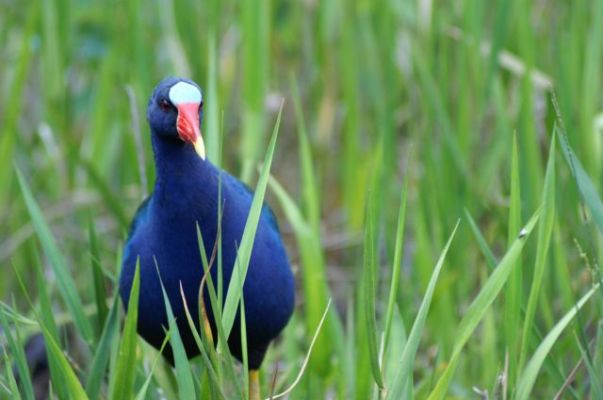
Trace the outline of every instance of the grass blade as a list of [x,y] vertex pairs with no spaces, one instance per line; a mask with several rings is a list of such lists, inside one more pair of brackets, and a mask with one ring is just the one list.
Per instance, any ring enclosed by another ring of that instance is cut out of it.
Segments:
[[[34,400],[34,395],[31,378],[28,365],[19,335],[18,327],[16,327],[15,333],[17,337],[15,338],[11,332],[11,329],[7,321],[4,310],[0,308],[0,325],[8,342],[9,348],[13,356],[19,376],[19,382],[25,399],[30,400]],[[13,367],[9,365],[7,369],[10,379]],[[12,390],[18,395],[18,391],[15,386]],[[6,358],[7,362],[10,358],[7,354]]]
[[[162,291],[168,319],[170,338],[170,343],[174,359],[176,374],[176,378],[178,385],[178,394],[180,398],[187,399],[196,399],[196,395],[191,371],[186,352],[181,338],[179,332],[169,299],[162,282]],[[157,272],[159,275],[159,270],[157,266]]]
[[252,252],[255,235],[262,209],[271,166],[280,124],[282,111],[282,103],[264,161],[262,169],[255,192],[235,262],[231,278],[226,296],[222,318],[222,324],[227,337],[231,332],[242,292],[239,286],[239,282],[244,282]]
[[207,98],[209,99],[206,110],[207,120],[205,134],[207,153],[207,157],[215,166],[221,166],[221,157],[219,140],[220,130],[219,101],[217,63],[217,42],[215,32],[211,30],[208,37],[208,51],[207,86]]
[[[241,157],[243,162],[242,181],[249,182],[254,169],[254,164],[260,156],[261,147],[264,143],[265,114],[263,104],[268,86],[270,60],[269,53],[269,31],[270,10],[269,3],[241,3],[240,22],[242,29],[242,78],[243,122],[243,135],[240,147]],[[234,304],[238,305],[238,300]]]
[[527,364],[518,382],[516,399],[521,400],[528,399],[532,390],[541,367],[546,357],[557,340],[563,331],[576,315],[582,307],[592,296],[600,288],[598,283],[586,293],[576,304],[554,327],[547,335],[541,343]]
[[16,170],[21,190],[35,230],[53,269],[60,292],[73,318],[74,323],[84,340],[90,345],[93,340],[93,330],[89,320],[86,316],[83,310],[83,306],[71,274],[67,269],[67,265],[48,226],[41,210],[35,200],[29,187],[19,169]]
[[[576,342],[581,353],[583,362],[586,367],[590,381],[590,390],[592,398],[597,399],[603,399],[603,389],[600,380],[600,376],[597,371],[588,347],[588,343],[583,343],[583,341],[578,334],[575,334],[576,338]],[[595,346],[597,344],[595,341]]]
[[9,393],[11,399],[20,400],[21,396],[13,371],[12,366],[10,363],[10,358],[7,353],[5,347],[3,347],[5,365],[6,375],[9,382],[9,387],[4,389]]
[[[320,239],[304,218],[300,210],[291,197],[275,179],[271,177],[269,183],[272,190],[294,231],[300,252],[301,265],[303,265],[303,285],[305,297],[309,299],[306,304],[306,330],[311,331],[320,321],[322,314],[315,314],[316,310],[324,310],[326,303],[322,309],[316,308],[323,304],[324,294],[330,292],[324,272],[324,256]],[[332,354],[338,343],[342,343],[344,339],[339,326],[340,322],[336,313],[330,312],[325,322],[324,333],[318,337],[314,352],[310,360],[310,369],[325,377],[330,370]],[[319,319],[315,321],[313,320],[318,315]],[[305,268],[311,264],[312,268]]]
[[[271,187],[294,230],[300,253],[304,295],[306,299],[305,306],[305,314],[306,330],[311,332],[320,320],[329,298],[331,297],[326,270],[325,258],[321,242],[321,216],[319,186],[317,182],[317,174],[311,146],[306,125],[306,119],[301,102],[298,84],[295,78],[291,75],[290,80],[291,93],[294,107],[299,153],[301,181],[300,185],[302,206],[298,207],[285,191],[273,178],[270,182]],[[325,327],[326,334],[320,336],[310,363],[312,369],[323,376],[327,375],[330,369],[332,354],[341,335],[337,333],[340,323],[335,313],[331,313],[327,320]]]
[[5,104],[2,111],[3,117],[2,128],[0,128],[0,160],[6,163],[0,169],[0,203],[5,204],[9,195],[13,176],[9,161],[14,159],[13,153],[15,153],[15,142],[19,139],[18,128],[18,124],[24,97],[26,96],[27,82],[27,77],[35,54],[31,49],[31,42],[34,36],[38,35],[40,10],[39,4],[30,3],[27,7],[27,17],[25,22],[24,31],[21,38],[21,44],[19,53],[15,67],[15,72],[11,79],[10,85],[7,92],[13,94],[13,99]]
[[[214,347],[215,339],[208,336],[205,329],[200,329],[202,339],[207,345],[208,354],[216,369],[216,378],[218,382],[217,387],[219,388],[223,386],[224,379],[235,384],[238,394],[242,397],[242,391],[239,380],[236,375],[233,361],[228,346],[224,346],[216,351]],[[205,283],[210,298],[211,308],[214,313],[214,317],[216,321],[221,321],[222,310],[220,306],[220,300],[216,291],[212,276],[209,270],[211,266],[207,258],[204,242],[199,226],[197,224],[197,233],[198,243],[205,275],[207,279]],[[215,327],[218,335],[218,343],[227,343],[227,337],[222,324],[216,323]],[[203,300],[203,294],[200,290],[198,299],[199,305],[199,321],[205,321],[206,317],[203,314],[201,304]],[[225,367],[226,377],[222,376],[221,364],[218,358],[218,352],[225,356]],[[221,264],[221,259],[218,255],[218,274],[220,274]],[[216,243],[220,243],[221,233],[219,233]],[[220,252],[219,244],[217,244],[217,252]],[[195,328],[193,335],[197,332]],[[220,222],[221,217],[217,218]],[[196,342],[199,343],[196,337]]]
[[41,323],[46,346],[49,356],[54,359],[58,366],[59,370],[65,381],[68,392],[71,399],[84,400],[89,399],[81,384],[76,374],[67,360],[61,349],[54,339],[49,333],[45,327]]
[[492,270],[496,267],[497,261],[495,257],[487,243],[477,224],[467,209],[464,209],[465,216],[469,223],[471,229],[485,258],[488,265]]
[[[53,315],[53,311],[48,293],[47,282],[43,274],[43,269],[36,251],[35,250],[36,281],[38,292],[38,298],[40,310],[40,317],[46,329],[47,334],[53,337],[56,343],[59,341],[59,333],[56,322]],[[46,352],[49,363],[49,367],[53,386],[59,397],[64,397],[68,395],[66,382],[57,361],[51,355],[48,347],[46,347]]]
[[[504,311],[506,324],[504,329],[506,345],[509,356],[508,377],[509,383],[506,387],[513,387],[516,381],[517,373],[517,365],[519,357],[520,334],[521,322],[521,309],[523,301],[523,272],[521,266],[522,260],[519,256],[510,274],[509,282],[505,289],[505,298]],[[511,174],[510,203],[508,221],[508,225],[507,246],[511,246],[521,228],[522,220],[522,205],[521,198],[520,157],[517,142],[517,135],[514,133],[512,145]]]
[[406,208],[408,188],[408,173],[404,180],[398,214],[394,252],[392,267],[391,279],[389,295],[385,317],[385,321],[383,334],[383,338],[381,346],[381,365],[384,365],[384,355],[388,353],[389,341],[394,313],[395,304],[398,293],[398,287],[400,279],[400,274],[403,252],[404,232],[406,217]]
[[603,204],[598,194],[596,187],[584,169],[580,161],[568,143],[566,133],[557,126],[558,133],[556,136],[559,138],[561,149],[569,166],[579,191],[587,207],[588,207],[592,214],[593,219],[600,233],[603,233]]
[[89,225],[90,257],[92,269],[92,277],[94,297],[97,310],[97,321],[98,335],[100,338],[107,317],[108,311],[106,300],[108,294],[105,284],[105,279],[100,262],[100,253],[99,253],[97,237],[93,221],[90,218]]
[[170,301],[168,298],[164,287],[163,292],[163,298],[165,302],[168,316],[168,322],[170,326],[170,343],[174,356],[174,362],[176,369],[176,379],[178,383],[178,396],[183,399],[196,399],[195,388],[193,381],[193,377],[183,344],[178,329],[172,308],[169,303]]
[[546,259],[548,252],[554,225],[555,217],[555,172],[554,168],[555,164],[555,136],[554,133],[551,142],[542,198],[542,208],[541,221],[538,231],[538,238],[534,271],[524,322],[521,344],[521,351],[518,365],[518,369],[522,370],[529,343],[528,344],[529,335],[532,331],[536,309],[544,276],[546,264]]
[[128,308],[127,312],[117,360],[115,367],[110,393],[112,399],[121,400],[130,399],[133,392],[135,369],[134,367],[136,359],[137,337],[138,305],[140,285],[140,261],[137,259],[135,272],[131,290],[129,295]]
[[498,295],[516,264],[517,259],[521,255],[524,245],[536,224],[539,217],[540,211],[537,211],[532,217],[521,231],[519,235],[488,279],[479,293],[469,307],[457,330],[456,338],[452,355],[447,367],[437,382],[436,386],[429,396],[429,400],[440,399],[444,397],[448,389],[450,382],[458,364],[462,349],[487,311],[489,307]]
[[100,388],[105,376],[105,370],[109,361],[111,351],[111,347],[114,340],[118,333],[119,323],[118,315],[119,305],[118,295],[113,298],[112,305],[105,320],[104,327],[97,344],[86,383],[85,388],[88,395],[91,399],[97,399],[99,396]]
[[[240,329],[241,345],[243,373],[243,385],[244,399],[249,400],[251,394],[255,393],[255,394],[259,393],[260,389],[259,387],[250,387],[250,383],[248,354],[248,350],[246,320],[245,309],[244,296],[241,296],[240,301]],[[256,385],[260,385],[259,380]],[[241,291],[243,289],[241,283]],[[259,371],[254,372],[259,374]]]
[[93,184],[99,193],[105,204],[113,214],[119,223],[122,229],[127,230],[129,226],[129,220],[125,213],[121,199],[114,193],[105,180],[97,170],[93,164],[87,160],[81,158],[79,161],[86,171],[87,174]]
[[205,369],[206,368],[212,385],[211,389],[213,390],[212,396],[220,398],[225,398],[225,397],[221,390],[222,384],[215,371],[214,367],[219,361],[215,352],[215,350],[212,344],[206,336],[204,330],[201,330],[202,334],[200,335],[190,313],[188,306],[185,300],[185,296],[183,290],[182,285],[180,285],[180,291],[184,306],[184,308],[187,320],[195,341],[200,351],[201,356],[203,359]]
[[435,266],[430,279],[420,307],[403,350],[400,365],[396,374],[396,378],[387,393],[387,399],[400,399],[407,391],[411,381],[415,358],[433,295],[440,272],[453,239],[459,226],[459,222],[457,222]]
[[379,388],[383,391],[384,387],[383,378],[379,361],[379,352],[377,340],[377,327],[375,313],[375,300],[376,296],[375,287],[375,279],[377,272],[377,268],[378,258],[376,250],[378,240],[375,226],[377,223],[375,213],[375,194],[374,192],[369,195],[369,202],[367,207],[364,243],[364,256],[360,295],[362,317],[366,326],[367,342],[372,375]]
[[160,348],[153,361],[149,374],[138,392],[135,399],[138,400],[145,400],[147,392],[151,382],[154,372],[162,357],[163,350],[169,341],[171,335],[167,334]]
[[275,399],[283,397],[287,395],[293,391],[300,381],[309,362],[312,352],[323,325],[327,317],[331,303],[331,300],[329,300],[321,318],[318,325],[315,330],[314,334],[307,352],[299,372],[295,379],[289,387],[282,392],[271,396],[271,399]]

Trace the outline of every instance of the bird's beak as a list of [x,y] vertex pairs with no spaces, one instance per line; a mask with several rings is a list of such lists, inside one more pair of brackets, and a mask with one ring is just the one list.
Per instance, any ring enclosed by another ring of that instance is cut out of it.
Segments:
[[189,102],[191,103],[183,103],[177,106],[178,113],[177,122],[177,131],[180,138],[182,140],[193,145],[196,151],[201,158],[205,159],[205,149],[202,137],[201,138],[199,115],[199,103]]

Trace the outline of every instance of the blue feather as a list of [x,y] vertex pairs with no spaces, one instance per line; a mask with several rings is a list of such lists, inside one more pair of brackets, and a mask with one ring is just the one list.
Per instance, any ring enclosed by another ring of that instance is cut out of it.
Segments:
[[[154,191],[139,207],[133,220],[125,247],[120,280],[120,294],[127,309],[136,262],[140,260],[141,282],[140,289],[138,330],[141,336],[156,348],[160,347],[165,336],[167,318],[160,285],[165,287],[188,357],[200,354],[186,320],[180,289],[181,284],[192,317],[198,326],[198,293],[203,271],[196,231],[198,223],[209,258],[220,231],[222,244],[223,291],[227,290],[236,256],[254,194],[248,187],[229,174],[198,156],[193,147],[176,137],[175,116],[156,108],[157,98],[174,84],[173,80],[159,85],[149,103],[148,117],[150,122],[157,175]],[[243,292],[245,300],[249,367],[253,369],[259,368],[269,343],[282,331],[291,316],[294,306],[294,280],[275,216],[266,203],[262,208]],[[228,342],[232,355],[242,360],[239,321],[237,317]],[[222,224],[218,230],[218,198],[220,192],[222,203]],[[211,307],[208,311],[211,326],[215,333],[215,323]],[[210,274],[216,284],[218,268],[214,265]],[[171,348],[164,349],[164,355],[172,362]],[[211,304],[206,290],[203,294],[206,306]]]

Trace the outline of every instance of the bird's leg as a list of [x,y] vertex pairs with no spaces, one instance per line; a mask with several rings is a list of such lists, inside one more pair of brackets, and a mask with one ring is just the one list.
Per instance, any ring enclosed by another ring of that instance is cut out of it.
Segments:
[[253,369],[249,370],[249,400],[260,400],[259,370],[256,370]]

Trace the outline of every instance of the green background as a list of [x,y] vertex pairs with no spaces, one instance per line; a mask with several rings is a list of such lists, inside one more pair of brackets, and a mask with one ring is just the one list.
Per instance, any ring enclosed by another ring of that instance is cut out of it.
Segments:
[[[297,376],[329,298],[331,307],[303,375],[290,398],[470,398],[481,390],[499,398],[550,398],[560,391],[565,398],[603,397],[602,290],[588,291],[599,281],[603,206],[598,196],[603,182],[603,0],[567,1],[400,0],[212,1],[131,0],[98,2],[82,0],[4,0],[0,2],[0,290],[2,333],[0,337],[0,398],[11,398],[17,389],[27,399],[33,392],[28,379],[15,383],[10,365],[24,366],[21,342],[40,330],[56,344],[49,347],[54,396],[109,398],[119,391],[156,399],[160,386],[166,396],[244,396],[246,374],[224,354],[217,355],[216,381],[209,376],[203,360],[186,361],[176,375],[160,361],[153,367],[157,353],[126,329],[119,330],[120,304],[111,309],[127,225],[138,204],[153,187],[154,167],[146,118],[146,101],[156,83],[166,75],[189,76],[203,88],[205,105],[202,129],[210,160],[254,186],[281,106],[282,112],[267,199],[277,214],[295,271],[298,289],[296,314],[278,342],[272,346],[262,374],[262,395],[284,390]],[[519,234],[536,211],[540,217],[532,235]],[[458,219],[460,224],[442,264],[437,264]],[[584,294],[589,298],[576,316],[574,306]]]

